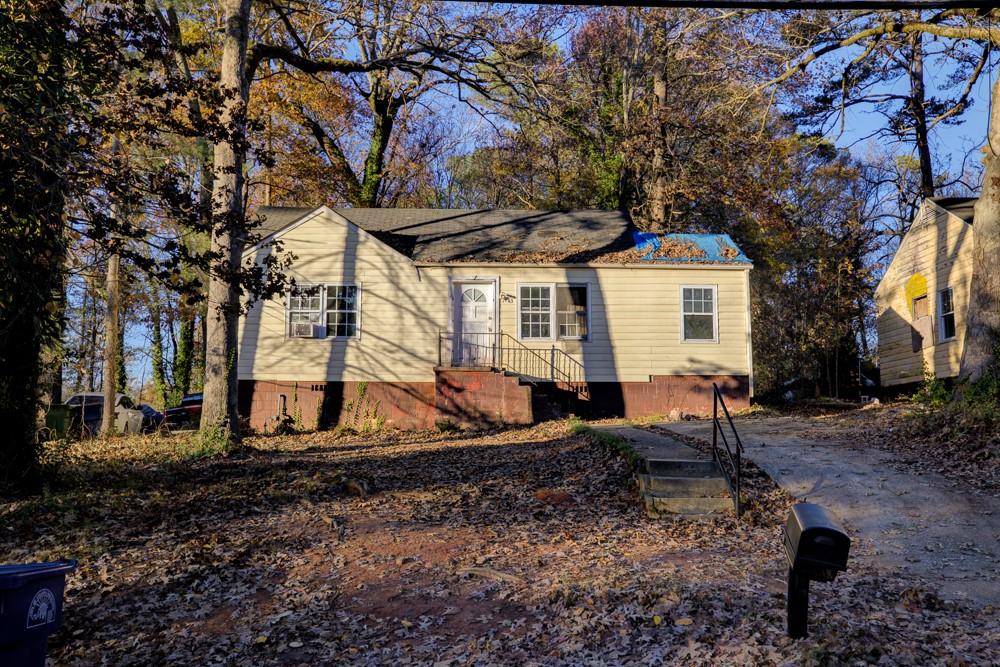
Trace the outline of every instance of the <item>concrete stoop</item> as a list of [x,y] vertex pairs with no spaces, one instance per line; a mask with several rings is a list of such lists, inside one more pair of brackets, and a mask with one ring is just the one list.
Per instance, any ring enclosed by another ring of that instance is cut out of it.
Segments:
[[708,460],[688,460],[644,459],[645,472],[638,472],[636,476],[647,515],[653,518],[709,518],[731,512],[733,506],[727,483],[715,462]]

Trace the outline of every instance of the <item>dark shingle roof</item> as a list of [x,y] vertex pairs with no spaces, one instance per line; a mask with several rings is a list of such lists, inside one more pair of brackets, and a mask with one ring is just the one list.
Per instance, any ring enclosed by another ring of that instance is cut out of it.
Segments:
[[[335,210],[337,214],[417,262],[483,262],[521,264],[559,263],[570,264],[597,263],[632,264],[687,263],[752,265],[750,261],[726,234],[657,234],[637,231],[626,212],[600,210],[526,210],[386,209],[345,208]],[[264,220],[256,232],[262,238],[286,228],[317,209],[307,208],[262,208],[257,212]]]
[[972,223],[974,215],[974,207],[979,198],[975,197],[934,197],[929,199],[938,206],[958,217],[967,223]]
[[429,262],[472,261],[514,262],[521,261],[546,261],[563,262],[584,261],[584,256],[599,252],[609,252],[631,248],[633,224],[625,212],[598,210],[567,210],[551,211],[527,210],[393,209],[336,209],[337,213],[416,261]]
[[260,207],[257,211],[257,216],[260,220],[259,225],[253,229],[254,235],[264,238],[283,229],[310,212],[315,211],[316,207]]

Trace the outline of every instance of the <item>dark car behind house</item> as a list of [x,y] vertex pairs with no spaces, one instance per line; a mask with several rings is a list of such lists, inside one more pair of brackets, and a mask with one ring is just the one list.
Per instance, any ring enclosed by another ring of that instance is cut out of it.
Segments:
[[179,405],[166,410],[164,414],[164,424],[171,428],[176,429],[197,428],[200,422],[203,397],[203,393],[194,393],[184,396]]
[[153,431],[159,428],[163,423],[165,418],[164,414],[158,411],[150,405],[143,403],[138,408],[143,414],[142,428],[144,432]]
[[[99,433],[103,416],[104,395],[97,392],[82,392],[71,396],[65,403],[69,411],[70,432],[81,437],[91,437]],[[120,433],[136,433],[149,430],[150,424],[145,413],[128,397],[117,393],[115,405],[115,430]]]

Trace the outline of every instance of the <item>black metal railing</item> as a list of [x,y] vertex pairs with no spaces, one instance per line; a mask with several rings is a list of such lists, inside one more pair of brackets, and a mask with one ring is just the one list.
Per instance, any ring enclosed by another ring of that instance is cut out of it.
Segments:
[[583,364],[572,356],[553,345],[546,348],[529,347],[505,332],[487,333],[465,333],[439,332],[438,367],[489,368],[514,373],[530,381],[544,381],[561,382],[575,388],[584,387],[586,378]]
[[[713,459],[721,470],[726,481],[735,506],[736,517],[740,518],[742,514],[742,459],[744,448],[722,394],[717,384],[713,382],[713,423],[712,446]],[[720,407],[728,425],[733,439],[733,446],[729,441],[722,423],[719,412]],[[723,448],[719,447],[720,437]]]

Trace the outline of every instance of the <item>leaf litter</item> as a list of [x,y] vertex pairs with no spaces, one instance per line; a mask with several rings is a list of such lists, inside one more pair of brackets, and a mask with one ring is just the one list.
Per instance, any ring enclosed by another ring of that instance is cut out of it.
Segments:
[[[998,664],[1000,651],[996,609],[977,610],[941,600],[928,582],[902,582],[856,567],[833,583],[813,586],[811,638],[792,642],[784,633],[785,564],[779,529],[790,500],[757,470],[747,477],[752,509],[746,521],[655,522],[643,515],[626,462],[586,435],[573,435],[562,421],[532,427],[446,435],[430,432],[347,435],[330,432],[252,439],[240,455],[192,461],[117,460],[112,474],[86,474],[40,498],[0,504],[0,558],[7,563],[77,557],[81,568],[68,580],[64,628],[49,641],[55,665],[410,665],[647,665]],[[363,480],[368,494],[350,494],[346,480]]]

